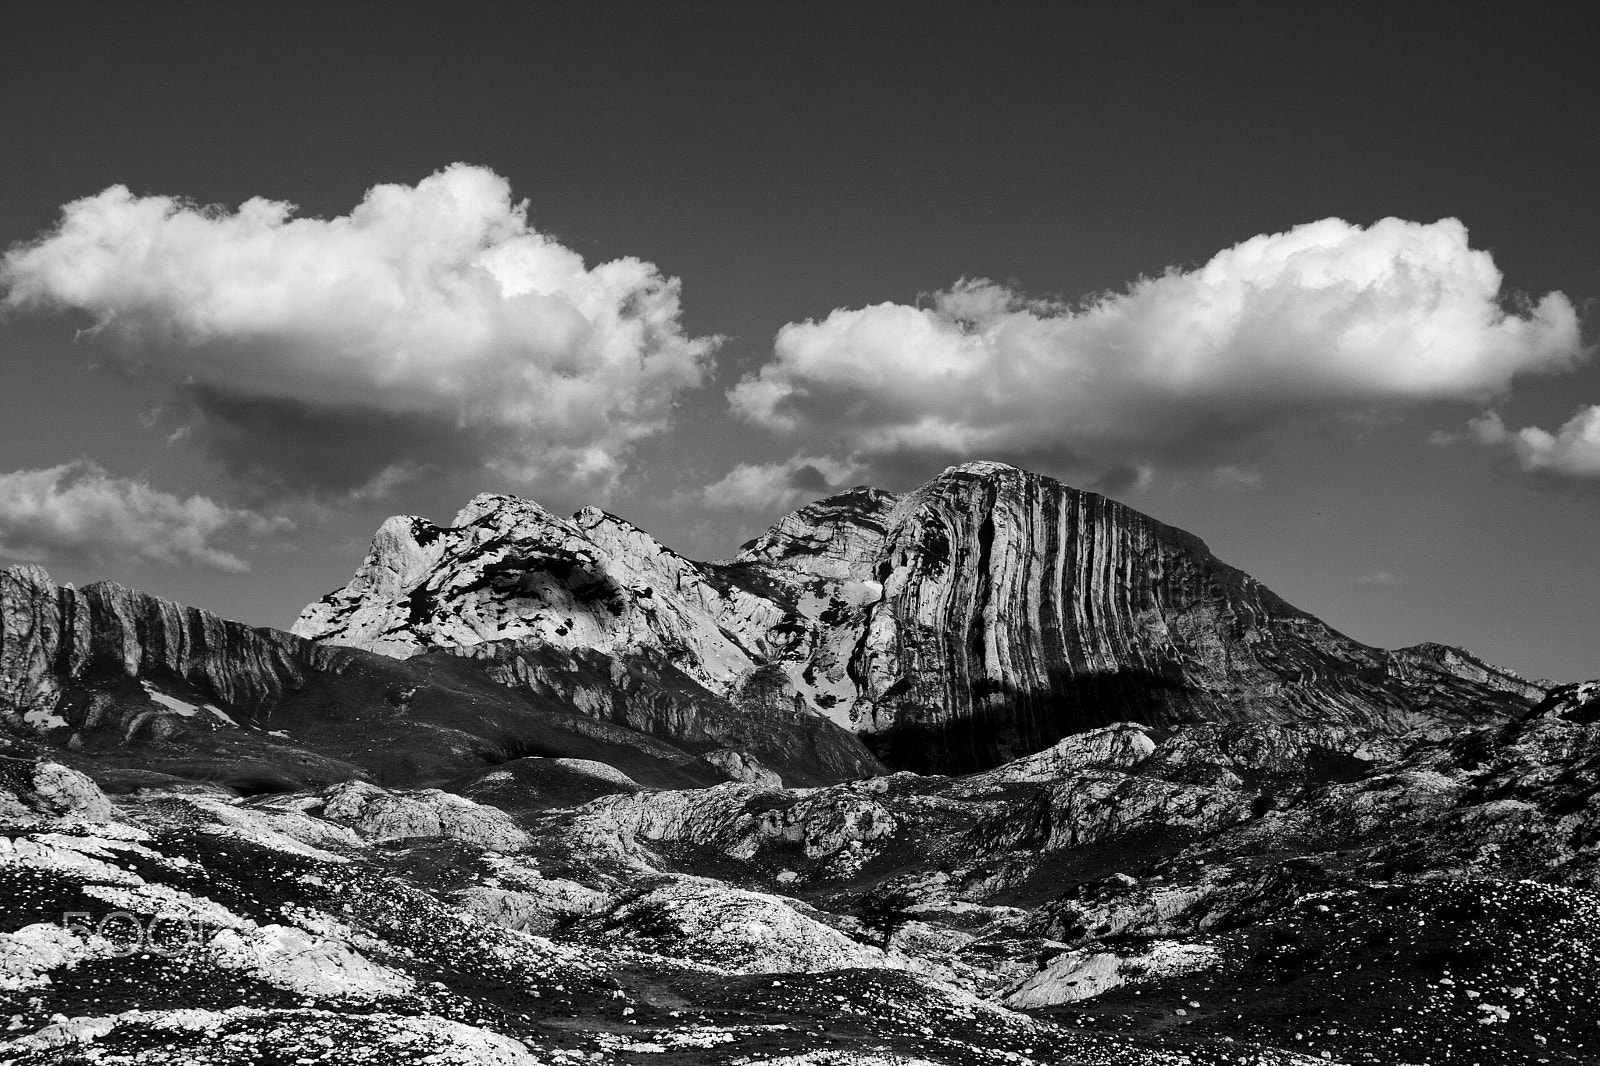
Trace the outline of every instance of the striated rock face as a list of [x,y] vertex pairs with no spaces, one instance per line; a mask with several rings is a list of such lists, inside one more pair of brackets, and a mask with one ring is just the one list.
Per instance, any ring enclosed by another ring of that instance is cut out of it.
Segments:
[[[868,575],[882,586],[882,597],[864,610],[848,672],[857,684],[854,718],[891,762],[914,762],[918,750],[934,748],[940,768],[969,769],[1027,753],[1064,734],[1131,717],[1157,727],[1201,721],[1350,724],[1386,732],[1496,718],[1538,696],[1539,689],[1463,655],[1383,652],[1351,641],[1211,555],[1200,540],[1100,496],[998,464],[976,463],[955,468],[899,501],[882,522],[888,529]],[[780,566],[803,542],[791,536],[783,545],[768,537],[751,550]]]
[[[707,698],[746,713],[824,716],[856,732],[891,765],[950,772],[987,768],[1047,747],[1061,737],[1128,719],[1159,729],[1194,723],[1258,723],[1380,737],[1504,720],[1542,698],[1544,689],[1456,649],[1431,644],[1390,652],[1351,641],[1213,556],[1200,540],[1113,501],[999,463],[962,464],[905,496],[862,487],[799,509],[724,563],[691,563],[622,520],[590,507],[564,520],[527,501],[487,494],[474,499],[449,528],[402,516],[385,522],[354,581],[307,608],[294,628],[301,636],[408,657],[433,646],[484,659],[502,683],[596,704],[593,713],[649,732],[753,752],[770,765],[770,753],[706,727]],[[596,687],[577,679],[610,672],[610,684]]]
[[307,671],[331,669],[340,653],[274,630],[256,629],[106,581],[79,590],[56,585],[42,568],[25,564],[0,571],[0,723],[22,732],[38,732],[73,725],[59,712],[65,684],[90,672],[129,678],[158,677],[181,680],[232,706],[250,706],[271,702],[303,684]]

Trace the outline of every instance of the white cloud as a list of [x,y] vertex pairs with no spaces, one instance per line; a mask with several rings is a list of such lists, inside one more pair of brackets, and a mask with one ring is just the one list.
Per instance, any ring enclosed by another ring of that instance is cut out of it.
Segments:
[[1255,468],[1231,464],[1216,466],[1211,472],[1211,480],[1213,485],[1220,489],[1239,491],[1259,489],[1262,481],[1262,476],[1259,470]]
[[1400,584],[1399,577],[1387,571],[1381,570],[1376,572],[1364,575],[1356,579],[1357,584],[1372,587],[1392,587]]
[[291,528],[284,519],[271,520],[253,512],[224,507],[198,494],[184,499],[155,489],[142,481],[113,477],[91,462],[79,461],[48,468],[0,473],[0,556],[21,562],[86,561],[101,564],[131,560],[168,565],[196,564],[233,573],[250,569],[244,560],[219,546],[219,540],[232,535],[266,536]]
[[712,508],[757,511],[789,510],[804,502],[823,497],[852,484],[865,473],[865,467],[854,461],[798,454],[783,462],[764,464],[740,463],[718,481],[688,494],[679,494],[675,501],[678,505],[693,504]]
[[[554,482],[603,489],[614,481],[633,442],[666,428],[677,391],[703,383],[716,340],[687,338],[679,325],[679,283],[638,258],[622,258],[587,269],[580,255],[535,229],[504,179],[481,167],[456,164],[412,185],[377,185],[346,217],[296,218],[291,204],[253,198],[234,211],[199,207],[165,196],[135,196],[121,185],[66,205],[58,228],[6,254],[0,269],[6,309],[83,311],[96,333],[127,342],[127,359],[171,372],[201,424],[195,431],[237,471],[299,487],[350,489],[366,484],[392,465],[491,466],[527,484]],[[310,458],[294,455],[296,441],[311,441]]]
[[1508,448],[1525,471],[1571,480],[1600,480],[1600,404],[1581,409],[1553,434],[1536,426],[1511,431],[1496,412],[1490,412],[1468,424],[1471,433],[1480,443]]
[[1229,444],[1298,415],[1326,416],[1435,400],[1471,400],[1497,394],[1519,373],[1564,369],[1583,357],[1576,312],[1560,292],[1510,311],[1502,305],[1501,276],[1488,252],[1470,248],[1465,227],[1453,218],[1426,225],[1390,218],[1364,228],[1333,218],[1249,239],[1190,271],[1173,270],[1076,306],[1028,299],[992,281],[963,281],[916,307],[889,303],[832,312],[822,320],[788,324],[776,335],[776,359],[729,391],[730,403],[739,416],[777,432],[826,439],[867,458],[913,454],[1009,457],[1131,465],[1152,461],[1206,463],[1225,455]]

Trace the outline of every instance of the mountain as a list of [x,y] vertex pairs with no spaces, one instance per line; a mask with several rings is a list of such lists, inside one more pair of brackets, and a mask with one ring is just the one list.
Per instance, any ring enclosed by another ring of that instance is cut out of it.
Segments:
[[[854,737],[822,718],[761,709],[739,712],[670,671],[618,663],[597,652],[560,658],[566,698],[511,689],[497,682],[493,662],[438,652],[404,660],[243,625],[107,582],[76,589],[57,585],[36,565],[0,570],[0,745],[31,753],[60,746],[106,780],[126,784],[201,781],[249,793],[283,791],[361,777],[388,784],[435,785],[490,771],[517,773],[527,790],[546,790],[554,800],[615,790],[615,783],[591,780],[568,763],[603,763],[638,787],[690,787],[762,775],[796,784],[820,784],[877,772],[882,768]],[[642,732],[628,723],[642,715],[656,728]],[[542,661],[532,653],[518,661],[523,670]]]
[[1355,750],[1369,737],[1500,721],[1540,699],[1544,689],[1462,652],[1432,644],[1389,652],[1352,641],[1213,556],[1201,540],[1098,495],[998,463],[968,463],[903,496],[863,487],[800,508],[724,563],[692,563],[623,520],[591,507],[562,520],[529,500],[479,495],[445,528],[408,515],[386,521],[352,582],[308,607],[293,628],[302,637],[404,657],[438,647],[491,663],[495,677],[530,691],[569,695],[570,682],[550,657],[598,654],[695,687],[738,708],[816,712],[855,732],[890,766],[946,772],[981,770],[1040,749],[1069,734],[1131,717],[1159,728],[1204,722],[1266,722],[1320,730],[1334,750]]
[[904,496],[860,488],[797,510],[725,563],[693,563],[595,508],[563,520],[524,499],[480,495],[446,528],[407,516],[386,521],[352,584],[309,606],[292,634],[252,628],[110,583],[60,587],[35,565],[0,570],[0,1018],[0,1064],[242,1065],[255,1062],[540,1066],[946,1066],[1594,1063],[1600,1053],[1600,682],[1546,689],[1440,644],[1384,652],[1349,640],[1213,557],[1197,539],[1112,502],[1000,464],[967,464]]

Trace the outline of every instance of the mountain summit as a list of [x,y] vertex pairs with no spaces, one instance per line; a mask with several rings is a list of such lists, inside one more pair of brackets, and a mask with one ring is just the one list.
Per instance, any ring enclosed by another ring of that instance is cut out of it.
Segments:
[[671,685],[691,684],[718,702],[823,715],[854,731],[892,767],[955,772],[984,769],[1048,746],[1063,736],[1130,718],[1160,728],[1192,723],[1252,723],[1308,729],[1334,750],[1354,750],[1368,736],[1492,723],[1533,705],[1544,690],[1459,650],[1430,644],[1388,652],[1353,641],[1213,556],[1201,540],[1099,495],[1000,463],[974,462],[954,467],[903,496],[863,486],[801,507],[725,562],[691,562],[624,520],[592,507],[563,520],[526,499],[487,494],[474,498],[449,527],[402,515],[384,522],[353,581],[305,609],[293,630],[302,637],[404,657],[437,648],[496,661],[502,681],[539,690],[563,688],[564,657],[596,655]]

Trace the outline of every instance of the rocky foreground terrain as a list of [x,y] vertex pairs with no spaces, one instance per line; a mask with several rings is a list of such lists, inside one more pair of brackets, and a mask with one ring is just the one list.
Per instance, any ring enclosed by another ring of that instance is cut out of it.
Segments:
[[293,635],[249,628],[112,585],[60,588],[35,566],[0,577],[0,1063],[480,1063],[843,1064],[1600,1063],[1600,683],[1549,688],[1436,644],[1386,652],[1349,640],[1214,558],[1198,540],[1102,498],[997,464],[968,464],[903,497],[860,489],[800,509],[724,564],[692,563],[603,511],[561,519],[526,501],[480,496],[447,528],[404,516],[385,523],[353,582],[306,609]]

